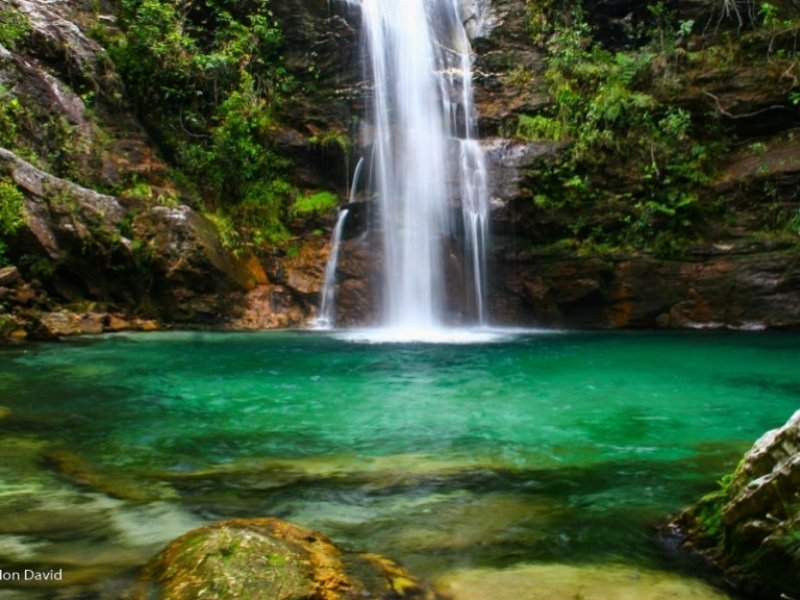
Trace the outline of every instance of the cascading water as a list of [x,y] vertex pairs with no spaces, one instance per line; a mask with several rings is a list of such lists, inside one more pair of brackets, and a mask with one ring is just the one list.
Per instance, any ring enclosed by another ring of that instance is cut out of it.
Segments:
[[330,328],[333,324],[334,320],[335,292],[336,276],[341,240],[345,222],[348,214],[348,209],[343,209],[339,212],[339,216],[333,233],[331,245],[331,251],[326,268],[321,301],[318,317],[315,321],[315,326],[325,329]]
[[372,124],[374,128],[375,176],[380,201],[385,259],[385,325],[393,328],[424,329],[442,326],[444,319],[444,244],[455,228],[450,218],[450,200],[457,191],[464,217],[467,254],[465,264],[471,269],[479,322],[485,320],[484,273],[488,207],[485,164],[474,134],[470,46],[458,13],[457,0],[369,0],[361,4],[373,84]]
[[406,331],[428,331],[443,327],[447,319],[445,256],[457,236],[459,224],[451,215],[461,207],[463,231],[463,262],[475,324],[486,324],[486,248],[488,240],[488,209],[487,172],[482,151],[475,138],[476,122],[473,98],[470,43],[459,16],[457,0],[349,0],[348,4],[360,6],[367,67],[372,80],[372,97],[366,126],[367,152],[371,154],[371,191],[379,200],[385,274],[383,289],[383,326]]

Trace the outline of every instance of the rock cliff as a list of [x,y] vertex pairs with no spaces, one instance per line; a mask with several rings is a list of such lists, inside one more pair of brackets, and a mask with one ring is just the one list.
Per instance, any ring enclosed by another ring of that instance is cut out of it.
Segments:
[[[791,39],[796,11],[791,3],[774,2],[781,25],[768,34],[748,33],[746,45],[735,37],[765,20],[735,3],[687,0],[664,3],[667,16],[633,2],[582,3],[591,43],[611,53],[651,47],[660,31],[670,43],[663,56],[648,54],[632,85],[704,130],[702,143],[716,154],[683,201],[692,209],[689,226],[673,208],[648,201],[640,186],[641,172],[653,166],[607,160],[603,171],[580,180],[552,178],[577,141],[522,133],[524,119],[554,114],[552,66],[555,57],[552,37],[531,35],[539,15],[574,9],[574,1],[462,0],[459,6],[475,51],[475,87],[481,139],[491,170],[492,240],[489,289],[492,322],[561,327],[684,327],[793,328],[800,324],[800,155],[794,132],[799,120]],[[331,211],[300,214],[279,206],[289,231],[279,243],[259,240],[236,246],[237,233],[215,218],[214,206],[197,201],[143,112],[137,109],[106,47],[121,28],[119,2],[0,0],[0,9],[12,25],[0,41],[0,120],[3,182],[24,195],[25,225],[2,234],[7,281],[0,288],[4,335],[18,338],[177,324],[249,328],[301,325],[313,316],[319,297],[334,217]],[[287,177],[298,190],[335,190],[339,205],[346,203],[362,134],[359,123],[369,91],[359,53],[359,12],[352,4],[322,0],[293,0],[270,5],[282,35],[281,65],[300,85],[279,107],[269,130],[272,151],[287,165]],[[346,326],[374,322],[378,311],[380,258],[367,245],[371,215],[366,197],[357,192],[345,230],[338,275],[338,322]],[[564,184],[619,191],[615,202],[558,203],[542,198],[564,192]],[[605,244],[604,239],[626,239],[619,229],[671,227],[656,248],[641,242]],[[462,267],[452,255],[448,267],[455,282]]]

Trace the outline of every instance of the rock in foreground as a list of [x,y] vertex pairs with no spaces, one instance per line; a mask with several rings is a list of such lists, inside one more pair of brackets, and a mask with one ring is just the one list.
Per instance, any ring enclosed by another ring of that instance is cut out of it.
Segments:
[[412,576],[396,563],[375,555],[344,552],[323,535],[274,518],[224,520],[190,532],[174,541],[145,568],[135,598],[139,600],[191,600],[199,598],[241,600],[311,600],[388,599],[435,600],[436,596],[426,585]]
[[765,433],[746,454],[732,475],[723,479],[719,490],[705,497],[675,520],[672,525],[685,537],[684,546],[698,550],[725,569],[727,575],[747,593],[764,600],[771,598],[796,598],[800,589],[800,410],[782,428]]

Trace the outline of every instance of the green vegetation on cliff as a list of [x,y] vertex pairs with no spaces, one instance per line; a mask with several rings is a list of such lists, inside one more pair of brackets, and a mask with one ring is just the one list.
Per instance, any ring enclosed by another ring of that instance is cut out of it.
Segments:
[[[728,206],[714,188],[724,156],[729,160],[742,144],[761,140],[769,126],[750,132],[739,126],[743,119],[780,112],[782,117],[793,114],[800,86],[793,73],[797,56],[795,42],[800,24],[800,11],[763,2],[744,16],[721,7],[717,23],[706,24],[668,9],[663,2],[651,2],[620,21],[624,34],[603,32],[590,10],[600,10],[578,0],[527,0],[532,39],[547,50],[547,65],[541,76],[553,101],[540,114],[520,116],[514,134],[523,140],[568,140],[569,148],[536,170],[533,200],[542,211],[567,209],[578,216],[571,235],[579,243],[649,249],[668,254],[678,252],[686,241],[698,238],[730,218],[734,207]],[[763,79],[764,99],[772,104],[763,108],[756,97],[752,114],[731,114],[714,92],[717,80],[742,86],[736,79],[751,77],[756,69]],[[774,219],[773,228],[782,231],[792,215],[791,206]],[[776,203],[786,200],[783,193]]]
[[299,85],[282,65],[283,36],[268,2],[226,0],[215,2],[177,4],[160,0],[121,0],[121,23],[123,34],[110,45],[110,53],[141,116],[157,140],[162,151],[200,197],[207,208],[233,220],[250,242],[279,242],[289,236],[284,224],[289,204],[297,193],[287,178],[288,161],[275,150],[273,130],[276,126],[276,111]]
[[24,197],[14,183],[6,178],[0,178],[0,267],[5,266],[5,255],[7,248],[7,243],[9,236],[13,235],[24,223]]
[[3,25],[0,29],[0,45],[13,50],[29,31],[29,24],[25,15],[17,11],[10,8],[0,7],[0,21]]

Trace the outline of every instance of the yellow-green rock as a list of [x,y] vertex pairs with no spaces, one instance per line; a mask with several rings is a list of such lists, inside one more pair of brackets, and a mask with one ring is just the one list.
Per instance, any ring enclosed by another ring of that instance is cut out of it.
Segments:
[[227,520],[194,530],[175,540],[144,569],[134,596],[134,600],[194,600],[198,598],[222,600],[379,600],[385,599],[435,600],[436,596],[429,587],[392,561],[379,556],[345,552],[323,535],[275,518]]

